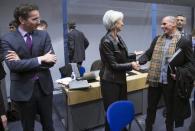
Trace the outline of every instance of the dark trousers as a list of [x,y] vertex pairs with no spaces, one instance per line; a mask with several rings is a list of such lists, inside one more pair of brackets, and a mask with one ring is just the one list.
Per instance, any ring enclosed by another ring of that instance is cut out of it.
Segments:
[[189,129],[189,131],[194,131],[195,129],[195,90],[194,92],[194,99],[192,105],[192,110],[191,123]]
[[167,131],[173,131],[173,98],[174,94],[173,93],[173,89],[168,87],[166,86],[168,85],[160,84],[159,83],[159,87],[149,87],[148,90],[148,105],[147,112],[146,123],[146,127],[145,131],[152,131],[152,127],[155,121],[156,114],[157,108],[157,106],[159,102],[162,95],[163,95],[164,100],[167,111],[165,123],[166,123],[166,127]]
[[[119,100],[127,100],[127,87],[126,83],[124,84],[110,82],[102,80],[101,83],[101,91],[103,99],[104,107],[106,113],[107,110],[109,105]],[[108,119],[105,119],[106,123],[105,124],[105,131],[110,131],[109,126],[107,120]]]
[[80,67],[82,64],[82,62],[77,62],[77,63]]
[[30,100],[28,101],[23,102],[19,101],[15,101],[16,104],[19,111],[22,124],[23,130],[24,131],[34,131],[34,123],[36,114],[39,114],[40,116],[40,121],[42,125],[43,131],[54,131],[52,117],[52,100],[53,94],[47,95],[44,94],[40,86],[40,84],[38,80],[35,83],[35,84],[32,96]]
[[191,119],[190,128],[189,126],[189,131],[195,131],[195,108],[193,107],[192,115]]
[[4,128],[0,117],[0,131],[4,131]]
[[[4,106],[2,107],[1,102],[3,103],[3,96],[2,96],[2,92],[1,92],[1,80],[0,80],[0,108],[4,108]],[[0,116],[0,131],[4,131],[4,127],[3,127],[2,121]],[[0,112],[0,114],[4,112]],[[1,116],[1,115],[0,115]]]

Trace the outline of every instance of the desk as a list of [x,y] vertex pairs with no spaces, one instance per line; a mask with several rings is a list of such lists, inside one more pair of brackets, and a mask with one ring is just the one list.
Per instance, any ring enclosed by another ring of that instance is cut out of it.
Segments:
[[[90,83],[91,87],[91,88],[83,90],[70,90],[63,86],[63,89],[66,95],[66,108],[67,112],[66,117],[66,127],[67,131],[80,131],[96,127],[104,124],[104,115],[105,117],[104,110],[102,100],[100,84],[99,82],[92,82],[94,83]],[[145,113],[146,111],[147,99],[147,89],[146,91],[147,85],[145,85],[147,74],[148,73],[142,73],[135,71],[131,71],[137,75],[127,76],[127,83],[128,99],[133,101],[134,103],[136,113]]]

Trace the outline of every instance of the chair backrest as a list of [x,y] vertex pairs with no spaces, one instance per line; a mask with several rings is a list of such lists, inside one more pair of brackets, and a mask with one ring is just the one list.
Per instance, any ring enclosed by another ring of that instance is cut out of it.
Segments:
[[102,66],[102,64],[101,60],[97,60],[92,63],[90,71],[93,71],[100,70]]
[[70,63],[66,64],[66,65],[59,68],[60,74],[61,74],[61,78],[67,77],[71,77],[72,72],[74,71],[74,74],[75,72],[76,77],[80,77],[80,73],[82,73],[82,75],[85,71],[84,67],[80,67],[82,66],[75,64],[77,63]]
[[66,65],[59,68],[60,74],[61,74],[61,78],[68,77],[70,77],[72,72],[72,68],[70,64],[66,64]]
[[134,118],[134,106],[132,102],[127,100],[121,100],[123,101],[119,101],[112,103],[108,108],[106,116],[107,114],[107,120],[109,124],[110,130],[113,131],[121,131],[124,127],[125,129],[126,125],[131,124],[131,123]]

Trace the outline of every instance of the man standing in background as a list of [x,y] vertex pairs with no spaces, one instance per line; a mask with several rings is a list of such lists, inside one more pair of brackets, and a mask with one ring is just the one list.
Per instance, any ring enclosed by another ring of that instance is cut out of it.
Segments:
[[15,31],[16,31],[17,27],[17,24],[15,20],[12,20],[9,24],[9,30],[10,32]]
[[40,20],[40,24],[38,25],[37,30],[47,30],[48,26],[47,22],[44,20]]
[[74,22],[69,22],[68,26],[69,28],[68,38],[68,42],[69,58],[69,62],[72,63],[77,63],[78,65],[82,65],[82,63],[85,59],[85,51],[89,44],[88,40],[87,39],[83,33],[76,29],[76,23]]
[[186,24],[186,17],[182,15],[177,15],[176,18],[177,29],[178,29],[182,36],[183,36],[187,39],[191,39],[191,35],[188,34],[184,29],[184,28]]
[[37,112],[40,116],[40,121],[42,125],[43,131],[54,131],[52,117],[52,109],[53,87],[53,83],[49,69],[56,63],[56,56],[53,50],[49,34],[44,31],[35,30],[40,23],[40,16],[38,7],[35,5],[27,4],[23,4],[16,7],[14,13],[14,17],[18,25],[18,29],[14,32],[10,32],[4,35],[1,39],[1,44],[3,48],[4,52],[5,61],[7,65],[10,70],[10,77],[11,81],[10,88],[10,97],[16,104],[19,111],[23,129],[25,131],[34,131],[34,122]]

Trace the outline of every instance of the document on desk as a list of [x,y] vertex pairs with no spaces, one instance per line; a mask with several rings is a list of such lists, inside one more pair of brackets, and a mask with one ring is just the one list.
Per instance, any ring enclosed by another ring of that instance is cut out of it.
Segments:
[[60,79],[56,80],[56,83],[66,85],[67,86],[68,85],[70,81],[72,81],[71,77],[67,77]]

